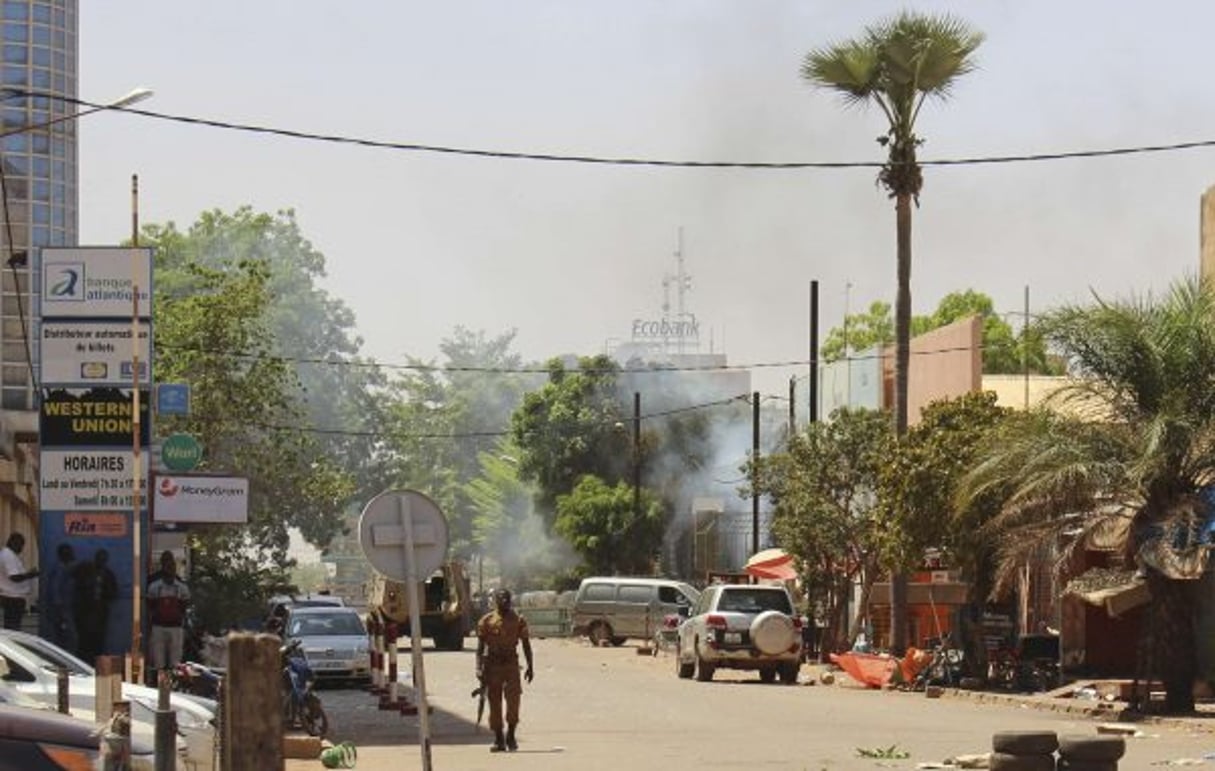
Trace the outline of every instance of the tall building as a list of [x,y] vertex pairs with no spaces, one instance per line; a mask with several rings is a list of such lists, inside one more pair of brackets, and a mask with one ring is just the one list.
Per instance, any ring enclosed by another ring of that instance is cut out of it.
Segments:
[[36,458],[38,393],[35,380],[39,355],[36,317],[40,290],[39,247],[74,245],[78,242],[77,183],[77,124],[71,117],[77,111],[78,33],[78,0],[0,0],[0,184],[0,244],[0,407],[0,533],[18,530],[28,534],[36,504],[32,467]]
[[33,376],[38,353],[37,338],[31,335],[40,287],[37,248],[77,244],[77,123],[69,118],[77,109],[78,23],[77,0],[2,0],[3,52],[0,61],[0,155],[5,199],[3,240],[8,248],[2,258],[7,262],[0,292],[0,406],[5,410],[32,411],[37,404]]

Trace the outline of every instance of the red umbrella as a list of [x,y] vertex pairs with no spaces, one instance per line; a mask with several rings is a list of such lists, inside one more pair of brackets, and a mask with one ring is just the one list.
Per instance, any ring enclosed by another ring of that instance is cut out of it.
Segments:
[[744,567],[746,573],[757,578],[781,580],[793,580],[797,578],[797,574],[793,564],[793,557],[782,549],[774,548],[758,552],[749,559]]

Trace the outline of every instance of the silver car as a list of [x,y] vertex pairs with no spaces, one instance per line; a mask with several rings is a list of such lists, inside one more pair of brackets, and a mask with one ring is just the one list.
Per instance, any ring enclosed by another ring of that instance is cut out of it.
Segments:
[[787,589],[778,585],[721,584],[708,586],[701,594],[688,619],[679,626],[675,660],[679,678],[690,678],[694,675],[701,681],[711,680],[717,668],[726,668],[758,671],[762,682],[771,683],[778,677],[785,683],[795,683],[799,672],[802,652],[801,621],[794,613],[793,603]]
[[[58,668],[65,668],[69,675],[69,706],[72,714],[88,720],[94,719],[96,683],[95,670],[77,657],[41,637],[13,630],[0,630],[0,663],[6,671],[1,677],[18,691],[38,702],[54,707],[58,698]],[[179,735],[179,767],[193,771],[212,771],[216,766],[215,702],[174,692],[169,703],[176,713]],[[158,695],[157,689],[124,682],[121,695],[131,703],[134,734],[151,743],[153,736]]]
[[370,661],[368,633],[358,612],[354,608],[333,606],[323,607],[304,606],[290,608],[284,635],[288,640],[299,640],[308,663],[319,681],[351,680],[366,683],[370,681]]

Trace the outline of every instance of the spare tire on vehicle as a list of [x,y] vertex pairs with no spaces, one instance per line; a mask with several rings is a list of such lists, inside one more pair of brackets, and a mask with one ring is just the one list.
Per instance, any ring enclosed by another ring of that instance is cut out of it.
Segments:
[[798,633],[791,618],[777,611],[765,611],[756,616],[750,627],[750,638],[754,646],[765,655],[777,655],[787,651],[794,646],[798,638]]

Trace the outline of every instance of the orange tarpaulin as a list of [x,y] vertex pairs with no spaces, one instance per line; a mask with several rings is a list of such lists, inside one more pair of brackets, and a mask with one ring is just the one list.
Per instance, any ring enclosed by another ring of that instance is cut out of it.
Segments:
[[904,658],[900,660],[889,655],[852,652],[829,655],[832,662],[838,665],[856,682],[871,688],[879,688],[891,682],[895,675],[895,668],[898,667],[902,683],[910,683],[931,658],[916,648],[909,648]]

